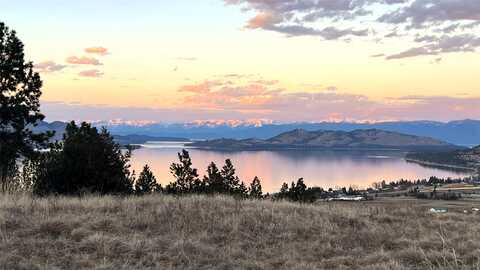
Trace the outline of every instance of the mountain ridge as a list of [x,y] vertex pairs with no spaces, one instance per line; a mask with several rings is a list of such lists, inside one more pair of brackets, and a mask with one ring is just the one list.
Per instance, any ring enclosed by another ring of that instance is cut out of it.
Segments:
[[[114,125],[106,125],[110,132],[114,135],[130,135],[134,134],[151,136],[156,137],[169,137],[195,139],[214,139],[219,138],[242,139],[254,138],[259,139],[268,139],[281,133],[297,129],[304,129],[309,131],[322,130],[351,131],[358,129],[370,129],[372,128],[418,136],[422,136],[431,137],[457,145],[470,146],[480,145],[480,120],[465,119],[446,123],[442,122],[428,121],[383,122],[379,123],[351,123],[347,122],[335,123],[326,122],[314,123],[295,123],[281,124],[275,123],[258,126],[252,125],[241,125],[231,126],[227,124],[219,125],[203,125],[198,123],[172,124],[148,124],[141,126],[124,124],[118,123]],[[49,125],[55,127],[61,126],[61,122],[56,121],[51,124],[45,122],[40,125],[45,128]],[[93,123],[97,126],[101,126],[108,123]]]
[[291,131],[282,133],[266,140],[250,138],[241,140],[229,139],[225,138],[198,142],[193,143],[192,146],[200,148],[231,150],[251,150],[274,149],[302,149],[306,148],[313,149],[380,149],[403,150],[426,150],[445,151],[459,149],[461,148],[449,143],[427,137],[423,137],[376,129],[356,130],[350,132],[325,130],[309,131],[302,129],[296,129]]

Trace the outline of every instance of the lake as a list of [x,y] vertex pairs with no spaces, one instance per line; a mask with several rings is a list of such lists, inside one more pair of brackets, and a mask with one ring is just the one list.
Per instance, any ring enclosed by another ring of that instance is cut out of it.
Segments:
[[457,172],[421,166],[417,164],[406,162],[403,158],[404,153],[392,151],[307,151],[300,150],[280,151],[239,151],[231,152],[194,149],[177,142],[158,142],[146,144],[133,152],[132,161],[132,167],[138,174],[145,164],[149,165],[160,183],[164,186],[173,180],[168,168],[172,162],[178,162],[177,153],[184,148],[188,149],[194,166],[202,177],[210,161],[214,162],[221,168],[227,158],[231,159],[237,169],[238,176],[248,185],[256,175],[260,178],[265,192],[278,192],[283,182],[291,182],[303,177],[308,186],[317,186],[325,188],[346,187],[352,186],[361,187],[370,187],[373,182],[398,180],[402,178],[413,180],[427,178],[431,176],[444,177],[459,177],[468,176],[467,173]]

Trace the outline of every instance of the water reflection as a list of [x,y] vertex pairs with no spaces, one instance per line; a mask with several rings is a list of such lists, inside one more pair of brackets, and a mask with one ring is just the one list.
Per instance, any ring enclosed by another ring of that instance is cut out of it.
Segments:
[[[189,149],[193,162],[194,167],[198,168],[201,176],[211,161],[222,167],[226,158],[231,158],[237,169],[237,173],[244,182],[249,183],[256,175],[261,178],[263,187],[266,192],[277,192],[283,182],[290,182],[303,176],[308,186],[320,186],[325,188],[347,186],[369,187],[374,182],[383,180],[388,181],[397,180],[401,178],[410,179],[420,179],[432,176],[443,177],[457,177],[468,176],[465,172],[448,171],[437,168],[429,168],[406,162],[403,158],[404,153],[398,152],[370,151],[266,151],[210,151],[198,149]],[[163,185],[173,180],[169,170],[170,163],[177,161],[177,153],[185,145],[169,143],[163,145],[158,143],[152,144],[148,143],[142,148],[134,151],[132,159],[132,166],[138,173],[145,163],[150,166],[159,180]]]

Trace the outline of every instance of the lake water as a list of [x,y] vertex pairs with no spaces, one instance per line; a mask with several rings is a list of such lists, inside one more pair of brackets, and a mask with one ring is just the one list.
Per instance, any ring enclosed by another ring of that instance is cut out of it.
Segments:
[[303,176],[308,186],[317,186],[325,188],[349,186],[364,187],[370,187],[372,183],[384,180],[388,182],[401,179],[423,179],[431,176],[444,177],[463,177],[469,174],[425,167],[412,163],[406,162],[403,158],[404,154],[399,152],[371,151],[255,151],[240,151],[232,152],[191,149],[184,145],[177,143],[160,142],[162,143],[147,143],[140,149],[134,151],[132,158],[132,167],[138,174],[145,164],[149,165],[160,183],[164,185],[173,180],[169,170],[170,163],[178,161],[177,154],[182,148],[187,148],[192,159],[194,167],[198,169],[200,175],[203,175],[208,165],[212,161],[216,163],[218,167],[222,167],[225,159],[230,158],[237,169],[237,175],[248,185],[256,175],[260,178],[265,192],[278,192],[283,182],[291,182]]

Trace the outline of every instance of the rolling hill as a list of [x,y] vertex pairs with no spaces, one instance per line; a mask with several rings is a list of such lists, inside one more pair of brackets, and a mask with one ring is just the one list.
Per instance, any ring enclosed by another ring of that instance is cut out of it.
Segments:
[[292,131],[286,132],[266,140],[254,139],[237,140],[231,139],[222,139],[199,142],[194,143],[193,146],[201,148],[224,149],[239,149],[252,150],[259,149],[318,148],[331,149],[331,148],[354,149],[391,149],[414,150],[428,150],[443,151],[459,149],[459,147],[442,141],[427,137],[422,137],[375,129],[361,130],[355,130],[350,132],[342,131],[327,131],[323,130],[315,131],[309,131],[302,129],[296,129]]

